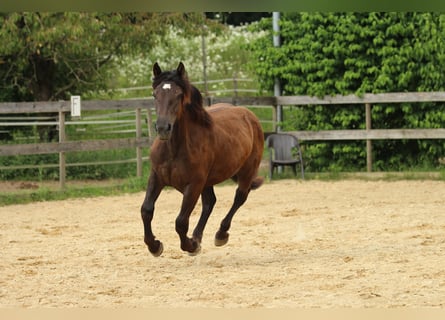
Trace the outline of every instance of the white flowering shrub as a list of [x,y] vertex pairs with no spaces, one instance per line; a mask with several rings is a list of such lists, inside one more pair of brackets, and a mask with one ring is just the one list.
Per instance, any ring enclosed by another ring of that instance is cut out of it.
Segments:
[[[213,95],[232,95],[234,86],[232,79],[248,79],[252,81],[237,81],[237,89],[248,89],[254,92],[258,90],[257,81],[253,81],[254,77],[247,69],[247,62],[249,58],[249,53],[245,48],[246,44],[261,34],[248,31],[245,26],[237,27],[228,26],[222,34],[209,33],[204,39],[200,36],[192,38],[186,38],[180,35],[177,29],[169,27],[168,36],[158,39],[158,45],[150,49],[147,58],[140,56],[126,58],[119,62],[118,74],[111,86],[117,88],[134,88],[127,91],[123,90],[118,90],[119,96],[147,96],[151,94],[150,90],[153,64],[157,61],[163,70],[170,70],[175,69],[180,61],[184,63],[190,80],[204,92],[204,75],[203,40],[205,44],[206,60],[206,72],[208,83],[207,89]],[[138,90],[133,90],[136,88],[143,87]],[[217,81],[225,79],[228,81]],[[239,94],[247,94],[242,92]]]

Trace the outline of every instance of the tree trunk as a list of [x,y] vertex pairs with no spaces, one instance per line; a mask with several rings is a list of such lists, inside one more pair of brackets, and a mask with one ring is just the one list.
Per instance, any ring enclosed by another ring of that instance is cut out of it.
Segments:
[[[53,87],[55,72],[55,62],[50,58],[46,58],[39,53],[35,53],[30,58],[30,65],[33,70],[33,76],[30,85],[35,101],[49,101],[54,99],[54,85]],[[38,126],[37,129],[40,140],[48,142],[53,141],[57,136],[57,126]],[[56,116],[56,113],[50,115]]]

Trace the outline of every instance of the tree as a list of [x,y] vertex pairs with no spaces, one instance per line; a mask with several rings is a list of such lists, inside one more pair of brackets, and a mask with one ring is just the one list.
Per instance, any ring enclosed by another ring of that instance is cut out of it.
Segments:
[[[422,13],[395,12],[389,13],[284,13],[280,23],[282,44],[278,49],[272,46],[271,19],[264,19],[253,28],[270,31],[265,37],[253,42],[249,46],[253,56],[251,67],[260,78],[263,89],[271,90],[275,77],[280,78],[284,95],[309,95],[321,97],[325,95],[412,91],[439,91],[445,88],[445,15],[436,13]],[[445,152],[445,144],[441,141],[412,140],[408,141],[379,141],[374,144],[375,168],[398,170],[411,166],[437,166],[440,155]],[[287,114],[285,126],[289,129],[308,130],[364,128],[364,109],[341,106],[315,106],[296,108]],[[434,104],[422,104],[414,108],[411,104],[402,105],[372,106],[373,128],[432,128],[445,126],[445,106]],[[335,142],[315,145],[308,144],[305,153],[313,170],[323,170],[335,168],[341,170],[359,170],[365,167],[364,142]]]
[[[194,35],[201,30],[195,26],[200,26],[204,18],[203,14],[161,13],[110,13],[76,12],[55,13],[39,12],[17,12],[13,13],[0,13],[0,84],[0,101],[34,101],[67,100],[70,95],[79,94],[85,95],[89,92],[107,88],[115,77],[117,63],[122,57],[138,53],[143,56],[161,39],[166,30],[166,25],[173,25],[186,35]],[[38,131],[41,140],[52,140],[55,136],[55,128],[51,126],[39,126]],[[20,131],[27,130],[20,127]]]
[[117,58],[136,52],[143,53],[149,51],[166,29],[164,25],[178,25],[185,34],[197,33],[196,25],[201,25],[204,18],[202,14],[139,13],[85,13],[77,12],[55,13],[38,13],[27,12],[0,14],[0,82],[0,101],[27,101],[38,100],[42,101],[64,99],[72,94],[105,88],[108,80],[112,77],[112,67]]

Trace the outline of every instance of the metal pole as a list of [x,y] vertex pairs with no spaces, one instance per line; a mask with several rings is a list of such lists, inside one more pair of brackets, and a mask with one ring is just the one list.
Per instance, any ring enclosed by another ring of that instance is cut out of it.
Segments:
[[[273,43],[274,47],[280,47],[281,43],[280,34],[280,28],[279,24],[280,18],[280,12],[273,12]],[[281,87],[279,78],[275,78],[274,89],[274,96],[281,96]],[[277,120],[279,124],[283,121],[283,117],[282,106],[278,104],[276,108],[277,112]],[[281,125],[276,125],[277,131],[281,131]]]
[[[279,24],[280,18],[280,12],[273,12],[272,22],[273,24],[273,44],[275,48],[280,47],[281,43],[280,34],[280,28]],[[276,108],[276,120],[278,123],[276,126],[276,131],[279,132],[281,131],[281,124],[283,120],[283,116],[282,107],[281,105],[277,105]],[[280,79],[277,77],[274,82],[274,96],[281,96],[281,90]],[[281,167],[283,166],[278,166],[277,171],[278,169],[278,173],[282,173],[283,168]]]

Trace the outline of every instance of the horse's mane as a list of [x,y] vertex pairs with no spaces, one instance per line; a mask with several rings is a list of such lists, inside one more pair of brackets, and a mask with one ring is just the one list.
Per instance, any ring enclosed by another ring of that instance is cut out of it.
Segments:
[[210,127],[212,124],[212,119],[207,111],[203,108],[203,98],[199,90],[194,86],[190,83],[186,75],[181,76],[175,69],[171,71],[165,71],[158,75],[153,78],[153,82],[152,87],[154,89],[162,83],[162,82],[169,81],[173,82],[180,87],[183,91],[184,96],[183,99],[184,110],[190,114],[192,120],[200,124],[205,127]]

